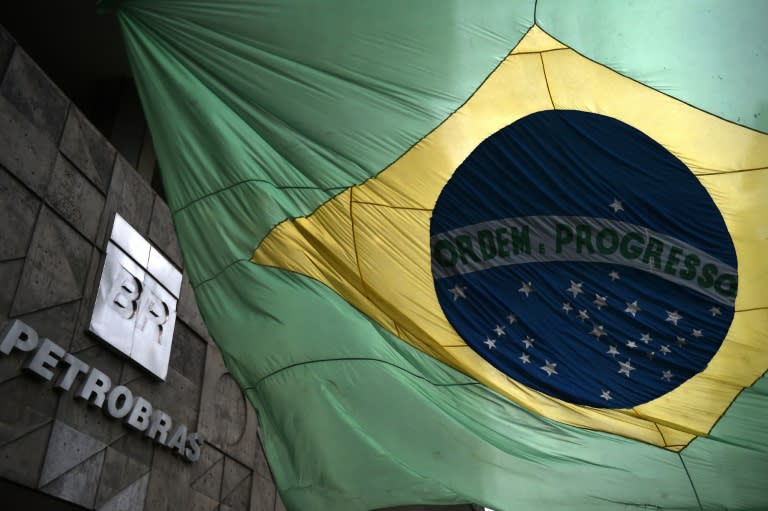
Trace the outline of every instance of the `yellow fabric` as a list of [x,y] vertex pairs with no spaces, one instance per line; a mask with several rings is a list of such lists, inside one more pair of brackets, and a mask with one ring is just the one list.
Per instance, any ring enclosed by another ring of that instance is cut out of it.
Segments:
[[[768,328],[768,272],[765,261],[768,249],[768,137],[698,110],[584,58],[535,27],[461,108],[378,176],[337,196],[307,217],[279,224],[253,253],[252,262],[302,273],[325,283],[360,310],[405,341],[473,377],[534,412],[568,424],[609,432],[679,451],[698,435],[706,435],[743,387],[750,385],[768,369],[768,344],[762,340]],[[551,108],[588,111],[614,117],[646,133],[689,166],[709,192],[722,213],[738,254],[739,287],[734,321],[722,347],[705,370],[665,396],[630,410],[602,410],[565,403],[513,381],[491,366],[464,343],[445,318],[434,291],[429,255],[429,221],[438,195],[459,164],[488,136],[526,115]]]

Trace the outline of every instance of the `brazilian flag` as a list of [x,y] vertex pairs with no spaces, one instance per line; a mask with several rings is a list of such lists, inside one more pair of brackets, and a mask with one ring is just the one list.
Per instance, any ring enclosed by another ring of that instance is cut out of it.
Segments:
[[768,5],[765,1],[657,0],[630,2],[588,0],[352,2],[233,0],[123,0],[110,3],[118,18],[162,167],[162,176],[197,301],[230,370],[259,414],[265,447],[280,492],[289,510],[365,510],[402,504],[475,502],[497,510],[768,509],[768,379],[768,89]]

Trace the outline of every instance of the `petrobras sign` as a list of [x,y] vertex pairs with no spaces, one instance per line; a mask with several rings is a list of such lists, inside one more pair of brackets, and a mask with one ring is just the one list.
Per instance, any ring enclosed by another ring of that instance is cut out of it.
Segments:
[[166,380],[176,316],[176,307],[182,280],[181,273],[153,246],[147,241],[120,216],[116,214],[106,251],[106,255],[89,328],[91,332],[159,378]]
[[126,385],[114,385],[109,376],[97,368],[89,365],[48,338],[41,339],[36,331],[21,320],[14,319],[5,326],[0,343],[0,355],[6,356],[15,351],[28,354],[23,365],[24,369],[47,381],[54,380],[54,388],[66,392],[72,390],[75,398],[83,399],[92,406],[102,409],[108,416],[124,422],[127,426],[140,432],[157,443],[171,449],[185,460],[192,462],[199,460],[204,439],[198,432],[189,432],[186,425],[177,423],[165,412],[156,408],[145,398],[132,392]]

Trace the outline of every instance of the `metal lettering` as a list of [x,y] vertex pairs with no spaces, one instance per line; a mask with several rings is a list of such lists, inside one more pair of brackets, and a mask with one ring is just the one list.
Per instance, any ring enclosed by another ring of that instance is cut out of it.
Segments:
[[137,396],[134,403],[134,406],[126,422],[130,426],[139,431],[145,431],[149,427],[151,414],[153,409],[151,404],[142,397],[141,396]]
[[195,432],[188,435],[187,440],[188,447],[185,451],[185,456],[187,460],[191,462],[195,462],[199,460],[201,453],[201,447],[204,442],[204,438],[199,432]]
[[169,430],[172,425],[172,419],[164,412],[160,410],[155,410],[152,414],[150,427],[145,434],[148,437],[165,446]]
[[87,378],[76,394],[77,397],[87,400],[93,405],[101,408],[103,406],[107,393],[111,387],[112,382],[110,377],[101,371],[95,368],[91,368]]
[[167,444],[167,448],[168,447],[175,450],[178,454],[183,456],[185,451],[187,438],[187,427],[184,425],[179,425],[172,435]]
[[[133,406],[133,395],[130,389],[122,385],[118,385],[111,390],[108,395],[106,409],[107,413],[114,418],[121,419],[127,415],[131,410]],[[120,402],[120,398],[123,398],[121,405]]]
[[143,306],[137,319],[138,323],[138,329],[145,333],[147,323],[150,322],[157,328],[152,336],[152,341],[162,345],[163,330],[163,326],[168,320],[170,313],[168,305],[161,300],[154,292],[146,293],[142,300]]
[[38,346],[39,340],[37,332],[22,321],[17,319],[7,324],[2,333],[3,340],[0,344],[0,353],[7,355],[15,348],[21,351],[27,352],[33,350]]
[[50,381],[53,377],[53,373],[50,369],[55,368],[66,352],[64,349],[49,339],[45,338],[39,348],[31,359],[24,363],[23,367],[35,373],[46,380]]
[[113,290],[116,289],[111,300],[110,304],[114,310],[118,312],[124,319],[132,319],[138,310],[138,302],[142,289],[142,283],[125,268],[123,267],[129,276],[121,281]]
[[89,371],[90,367],[72,354],[67,353],[63,360],[69,366],[65,372],[61,374],[54,384],[54,387],[68,392],[78,375],[83,374]]

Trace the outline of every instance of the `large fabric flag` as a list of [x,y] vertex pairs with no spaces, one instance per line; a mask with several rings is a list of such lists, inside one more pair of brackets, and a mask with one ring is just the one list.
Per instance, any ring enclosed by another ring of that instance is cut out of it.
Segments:
[[429,2],[126,0],[109,5],[117,14],[160,160],[164,183],[198,303],[228,366],[259,414],[265,448],[282,497],[290,510],[364,510],[409,503],[475,502],[497,510],[768,509],[768,405],[768,136],[768,2],[609,1]]

